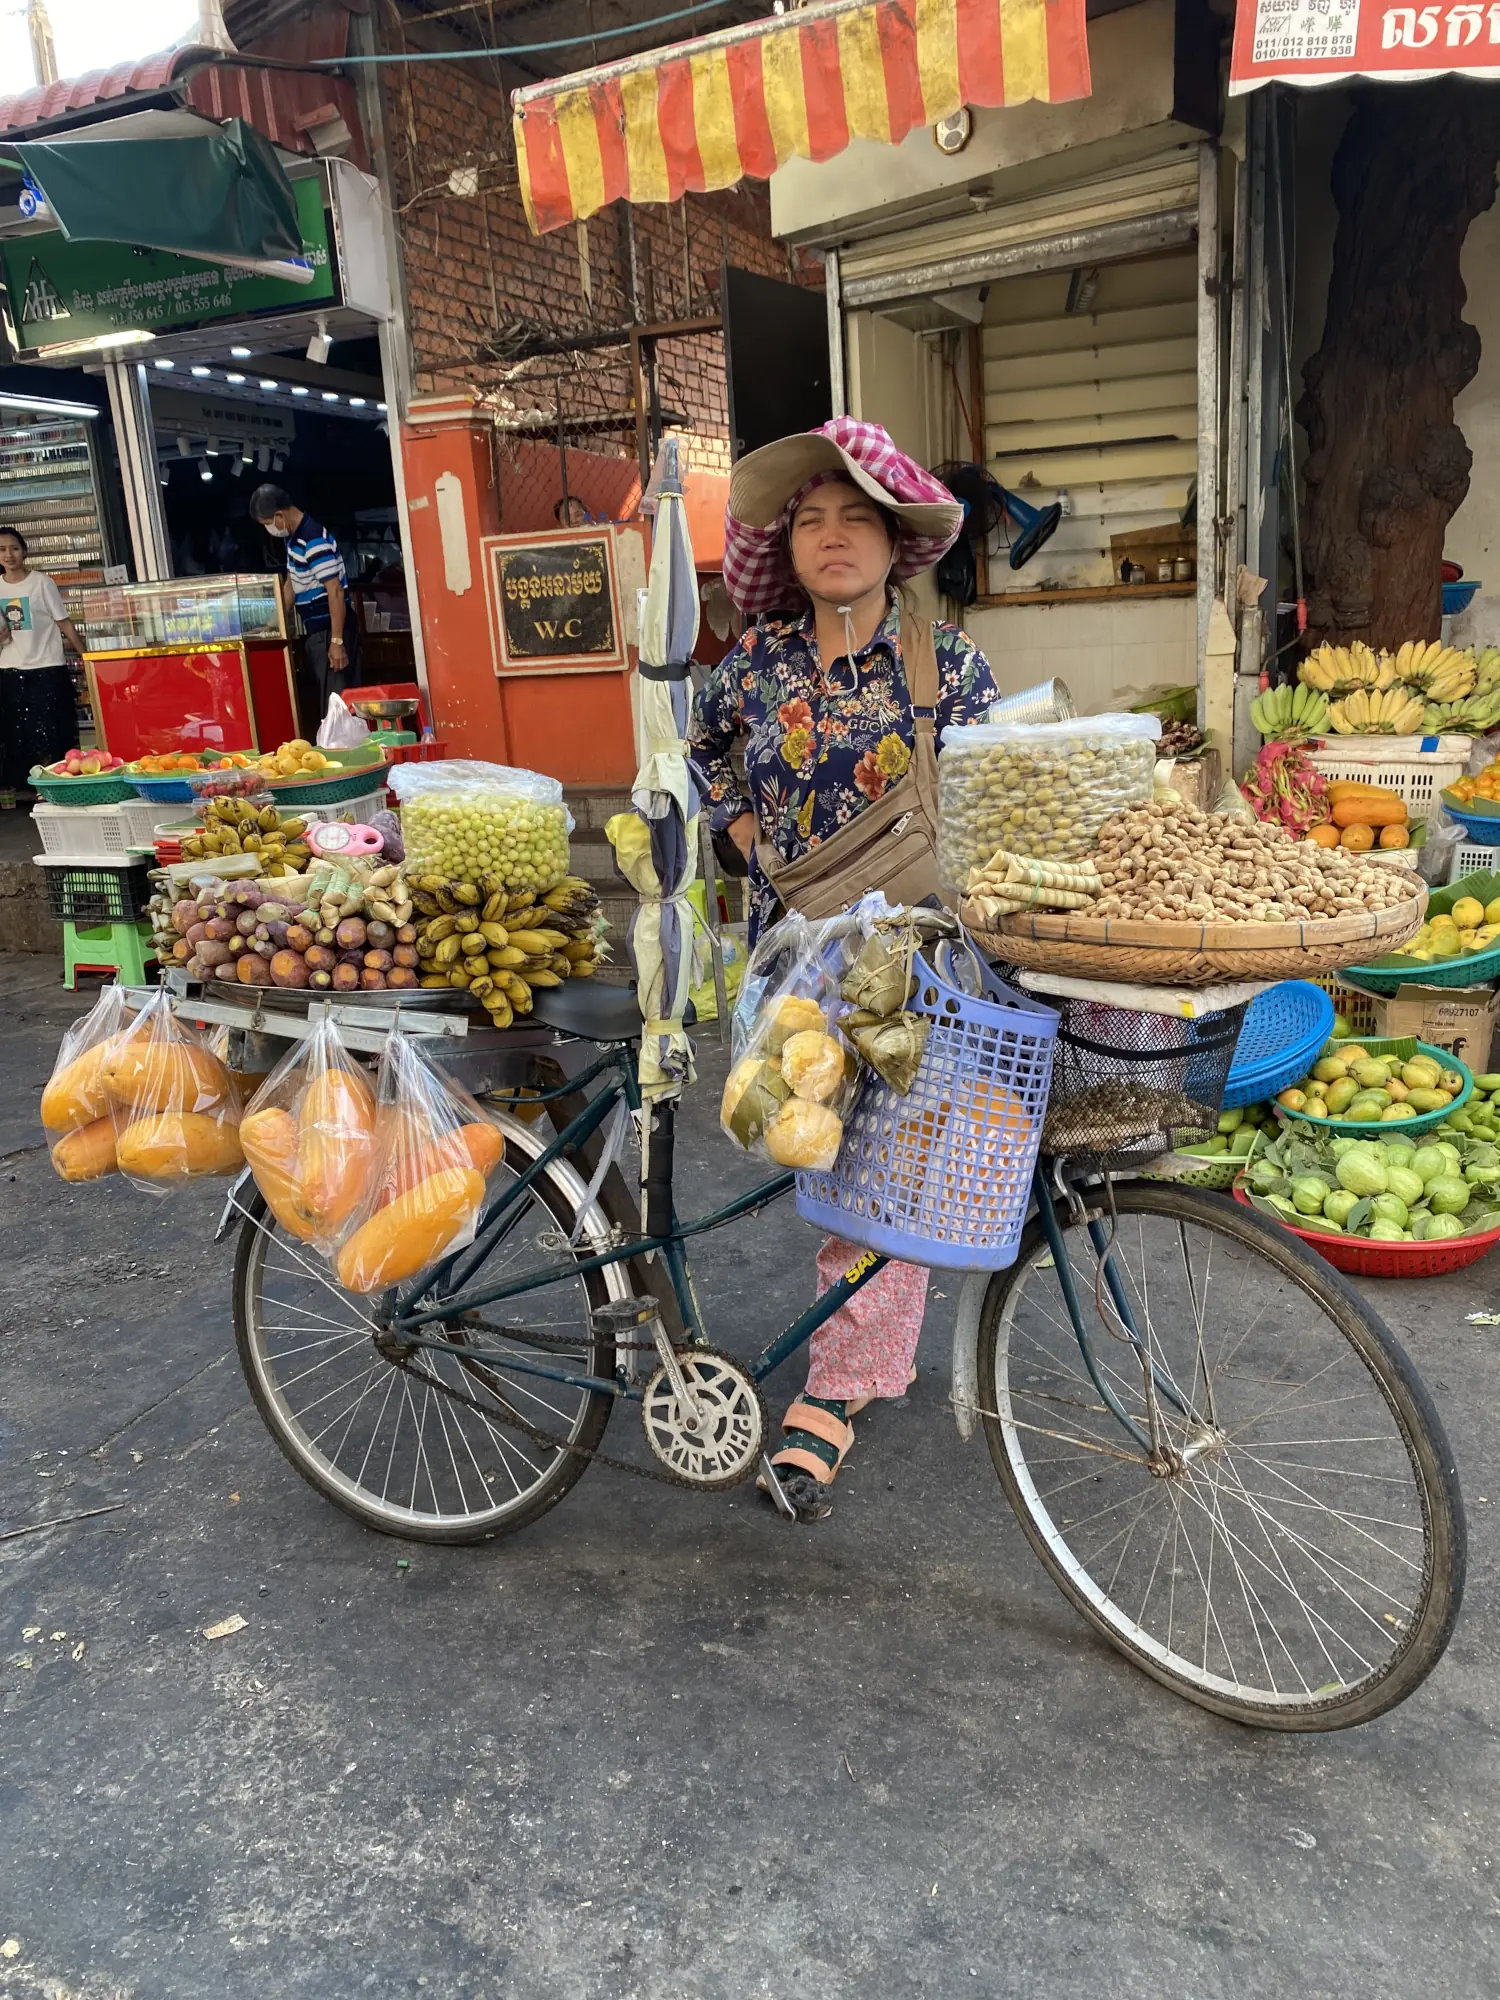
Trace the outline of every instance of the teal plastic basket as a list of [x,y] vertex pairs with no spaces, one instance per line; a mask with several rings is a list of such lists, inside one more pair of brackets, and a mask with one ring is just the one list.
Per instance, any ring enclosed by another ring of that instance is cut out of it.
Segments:
[[[1387,960],[1340,969],[1340,979],[1355,982],[1360,990],[1384,996],[1394,994],[1404,982],[1444,988],[1478,986],[1500,977],[1500,941],[1487,950],[1449,959],[1418,961],[1392,954]],[[1460,898],[1472,896],[1485,905],[1500,897],[1500,875],[1474,872],[1430,893],[1426,917],[1449,913]]]
[[378,757],[305,778],[267,779],[267,788],[279,804],[294,810],[298,803],[324,804],[339,803],[362,796],[384,785],[386,765],[383,758]]
[[28,775],[28,784],[43,798],[55,804],[82,806],[118,803],[133,798],[135,794],[129,782],[119,774],[104,774],[72,778],[50,774],[40,767],[34,767]]
[[1446,1106],[1402,1120],[1365,1122],[1314,1116],[1303,1111],[1289,1111],[1277,1104],[1275,1113],[1284,1123],[1312,1125],[1334,1137],[1353,1137],[1357,1138],[1409,1136],[1427,1131],[1440,1124],[1465,1103],[1474,1091],[1473,1077],[1467,1066],[1447,1050],[1407,1038],[1359,1038],[1357,1045],[1366,1048],[1371,1055],[1396,1052],[1427,1055],[1437,1060],[1442,1068],[1459,1072],[1464,1078],[1463,1088],[1457,1097]]

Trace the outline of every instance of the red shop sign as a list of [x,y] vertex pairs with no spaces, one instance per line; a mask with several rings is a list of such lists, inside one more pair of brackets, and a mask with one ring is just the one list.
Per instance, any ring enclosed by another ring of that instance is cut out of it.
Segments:
[[1236,95],[1273,80],[1312,85],[1359,75],[1395,81],[1417,81],[1448,73],[1500,80],[1500,0],[1440,0],[1440,4],[1392,5],[1383,0],[1238,0],[1229,92]]

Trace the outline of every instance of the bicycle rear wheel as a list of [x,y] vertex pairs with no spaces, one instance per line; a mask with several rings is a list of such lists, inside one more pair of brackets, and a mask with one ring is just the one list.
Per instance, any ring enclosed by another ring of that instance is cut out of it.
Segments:
[[[1441,1657],[1461,1604],[1466,1537],[1459,1488],[1443,1427],[1406,1355],[1361,1296],[1320,1259],[1257,1215],[1220,1196],[1143,1182],[1114,1188],[1117,1233],[1108,1259],[1154,1368],[1150,1392],[1138,1349],[1123,1336],[1084,1218],[1057,1215],[1099,1378],[1085,1364],[1039,1219],[1029,1224],[1016,1264],[989,1284],[980,1327],[979,1378],[986,1436],[999,1477],[1034,1549],[1063,1593],[1109,1642],[1154,1678],[1203,1707],[1245,1723],[1282,1730],[1328,1730],[1366,1721],[1406,1698]],[[1101,1382],[1159,1449],[1152,1457],[1108,1407]],[[1087,1214],[1109,1233],[1112,1219],[1092,1190]]]
[[[603,1435],[615,1398],[600,1391],[575,1387],[488,1359],[479,1361],[423,1347],[402,1367],[377,1347],[369,1300],[342,1290],[322,1257],[281,1231],[257,1195],[241,1229],[234,1279],[234,1317],[241,1363],[256,1407],[290,1464],[324,1496],[370,1528],[428,1544],[476,1542],[526,1526],[559,1501],[580,1477]],[[591,1323],[596,1307],[633,1291],[627,1267],[610,1266],[599,1272],[574,1275],[486,1310],[485,1319],[505,1333],[466,1334],[461,1341],[499,1356],[609,1378],[614,1369],[614,1344]],[[495,1282],[565,1260],[586,1186],[566,1163],[555,1162],[517,1202],[513,1226],[485,1263],[475,1282]],[[518,1120],[501,1115],[507,1155],[491,1181],[491,1204],[547,1143]],[[606,1246],[608,1222],[595,1206],[582,1236],[581,1255]],[[536,1441],[525,1425],[581,1448],[566,1450]]]

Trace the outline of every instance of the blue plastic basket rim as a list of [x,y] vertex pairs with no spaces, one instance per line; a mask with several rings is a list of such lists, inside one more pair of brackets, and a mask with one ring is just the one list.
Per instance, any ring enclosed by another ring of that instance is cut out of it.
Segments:
[[1232,1065],[1226,1084],[1226,1093],[1250,1089],[1280,1075],[1294,1062],[1301,1063],[1310,1059],[1304,1052],[1310,1048],[1316,1052],[1328,1038],[1337,1010],[1331,996],[1309,981],[1285,981],[1249,1002],[1242,1039],[1256,1007],[1270,1000],[1272,994],[1297,988],[1299,1001],[1302,995],[1313,995],[1322,1005],[1317,1009],[1324,1023],[1316,1037],[1310,1032],[1299,1041],[1289,1044],[1274,1054],[1243,1066]]

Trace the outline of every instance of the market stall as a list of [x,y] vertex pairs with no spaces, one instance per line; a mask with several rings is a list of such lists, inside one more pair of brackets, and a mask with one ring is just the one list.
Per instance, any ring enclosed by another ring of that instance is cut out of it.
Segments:
[[291,658],[277,577],[267,574],[83,587],[68,593],[69,613],[85,641],[84,662],[98,748],[126,761],[170,751],[271,749],[298,736]]

